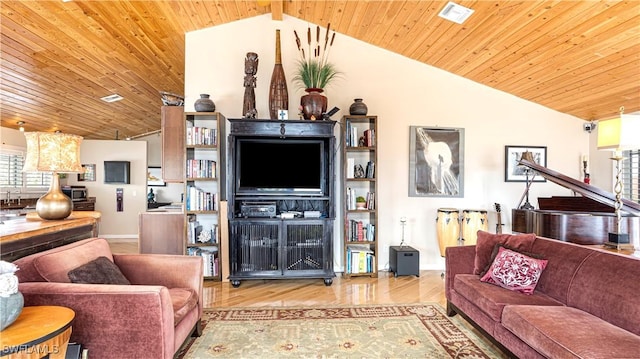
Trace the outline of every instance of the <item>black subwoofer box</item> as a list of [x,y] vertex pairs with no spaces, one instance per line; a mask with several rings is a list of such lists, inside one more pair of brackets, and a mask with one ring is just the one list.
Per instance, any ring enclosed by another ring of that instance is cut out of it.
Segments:
[[407,246],[391,246],[390,248],[389,255],[390,271],[393,272],[395,277],[402,275],[414,275],[419,276],[419,252],[414,248]]

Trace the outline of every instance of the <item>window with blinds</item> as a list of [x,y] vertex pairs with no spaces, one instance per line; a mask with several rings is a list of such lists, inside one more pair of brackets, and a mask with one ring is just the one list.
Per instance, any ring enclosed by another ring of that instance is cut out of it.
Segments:
[[622,196],[627,199],[640,203],[640,150],[623,151],[623,158],[621,167],[622,175],[623,191]]
[[24,163],[25,156],[24,152],[12,150],[4,150],[0,154],[0,187],[4,188],[23,189],[48,188],[51,182],[51,173],[23,173],[22,170]]

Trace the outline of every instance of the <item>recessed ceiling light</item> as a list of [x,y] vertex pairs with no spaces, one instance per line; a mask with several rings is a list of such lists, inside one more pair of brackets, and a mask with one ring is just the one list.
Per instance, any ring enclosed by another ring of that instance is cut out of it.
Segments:
[[123,99],[123,97],[117,94],[113,94],[101,98],[101,100],[102,100],[109,103],[119,101]]
[[469,18],[474,11],[473,9],[467,8],[463,6],[450,1],[445,6],[442,10],[438,15],[443,18],[456,23],[461,24]]

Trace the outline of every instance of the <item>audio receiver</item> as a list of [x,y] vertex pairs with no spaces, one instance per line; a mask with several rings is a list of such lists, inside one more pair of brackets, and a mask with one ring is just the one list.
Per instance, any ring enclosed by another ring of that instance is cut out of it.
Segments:
[[247,218],[274,218],[276,215],[276,202],[242,202],[240,208],[241,212],[241,216]]

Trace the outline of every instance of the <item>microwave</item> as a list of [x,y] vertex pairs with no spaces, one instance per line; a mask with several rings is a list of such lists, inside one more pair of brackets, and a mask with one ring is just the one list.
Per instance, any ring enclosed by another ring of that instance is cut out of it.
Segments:
[[66,186],[62,188],[62,192],[67,196],[73,201],[86,201],[87,199],[87,194],[88,196],[87,189],[84,187],[74,187]]

